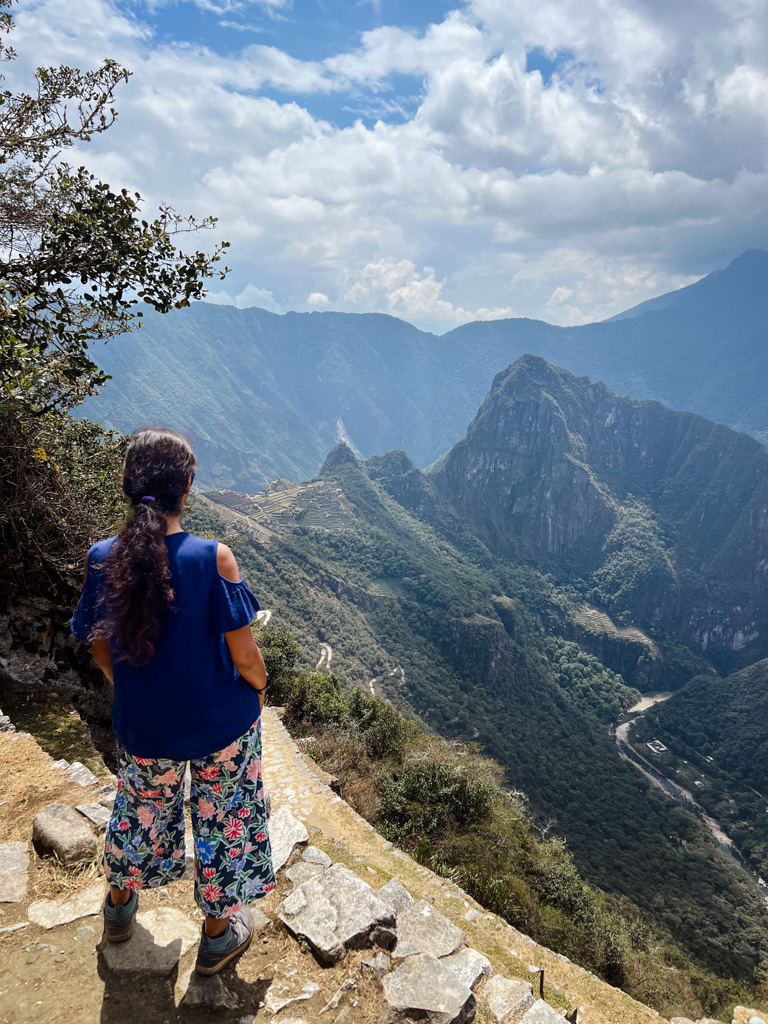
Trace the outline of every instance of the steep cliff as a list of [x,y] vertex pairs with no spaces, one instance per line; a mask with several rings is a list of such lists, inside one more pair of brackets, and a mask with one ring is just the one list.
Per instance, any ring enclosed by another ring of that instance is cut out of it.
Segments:
[[675,412],[658,403],[616,396],[604,384],[577,377],[534,356],[524,356],[495,378],[490,391],[464,436],[431,470],[435,484],[496,554],[526,558],[589,579],[595,596],[605,607],[638,623],[675,623],[708,656],[728,655],[730,664],[755,660],[764,649],[766,628],[765,598],[768,585],[768,451],[754,439],[691,413]]

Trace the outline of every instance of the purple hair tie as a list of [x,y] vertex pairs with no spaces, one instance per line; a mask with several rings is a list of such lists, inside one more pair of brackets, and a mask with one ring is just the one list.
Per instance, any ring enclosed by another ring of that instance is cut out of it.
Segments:
[[152,496],[144,496],[140,499],[142,503],[147,502],[156,502],[156,498]]

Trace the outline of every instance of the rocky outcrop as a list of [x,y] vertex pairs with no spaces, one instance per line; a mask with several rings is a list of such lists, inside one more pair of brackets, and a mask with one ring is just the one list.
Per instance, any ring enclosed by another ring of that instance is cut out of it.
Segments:
[[306,940],[321,963],[333,964],[342,959],[348,949],[368,948],[385,934],[394,938],[391,931],[395,922],[395,913],[368,885],[348,868],[341,864],[335,864],[322,875],[311,878],[295,889],[283,902],[278,911],[279,918],[292,934]]
[[[605,542],[623,502],[640,500],[660,546],[669,545],[656,576],[635,600],[638,619],[656,616],[678,617],[706,653],[737,652],[764,636],[768,627],[764,599],[768,590],[768,451],[753,439],[689,413],[674,412],[658,403],[616,396],[601,383],[593,383],[532,356],[524,356],[497,377],[466,434],[436,466],[431,476],[439,490],[470,523],[493,550],[501,555],[566,559],[585,575],[598,570],[606,556]],[[706,607],[707,587],[702,581],[719,582],[719,604]],[[686,610],[695,608],[692,621]]]
[[379,1024],[396,1024],[408,1020],[424,1020],[431,1024],[469,1024],[475,1017],[476,1003],[470,988],[462,981],[439,959],[427,952],[408,958],[394,971],[384,976],[382,982],[384,991],[385,1009]]

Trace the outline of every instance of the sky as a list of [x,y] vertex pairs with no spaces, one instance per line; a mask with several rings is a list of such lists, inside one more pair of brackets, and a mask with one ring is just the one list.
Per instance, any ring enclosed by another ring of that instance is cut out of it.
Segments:
[[215,238],[229,239],[227,280],[212,285],[208,300],[282,311],[332,310],[390,313],[438,334],[470,320],[517,316],[570,325],[603,319],[655,295],[689,284],[750,248],[768,248],[768,3],[757,0],[282,0],[20,0],[13,43],[19,58],[3,69],[12,88],[27,84],[35,66],[61,63],[88,69],[111,56],[133,72],[117,93],[118,122],[75,156],[112,185],[140,191],[148,211],[165,201],[183,213],[218,216]]

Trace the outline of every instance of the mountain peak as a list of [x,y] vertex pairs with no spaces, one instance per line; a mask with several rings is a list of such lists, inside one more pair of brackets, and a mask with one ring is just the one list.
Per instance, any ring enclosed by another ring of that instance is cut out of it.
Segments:
[[320,470],[319,476],[322,477],[329,475],[340,466],[349,464],[358,466],[358,460],[348,445],[342,441],[337,444],[328,454]]

